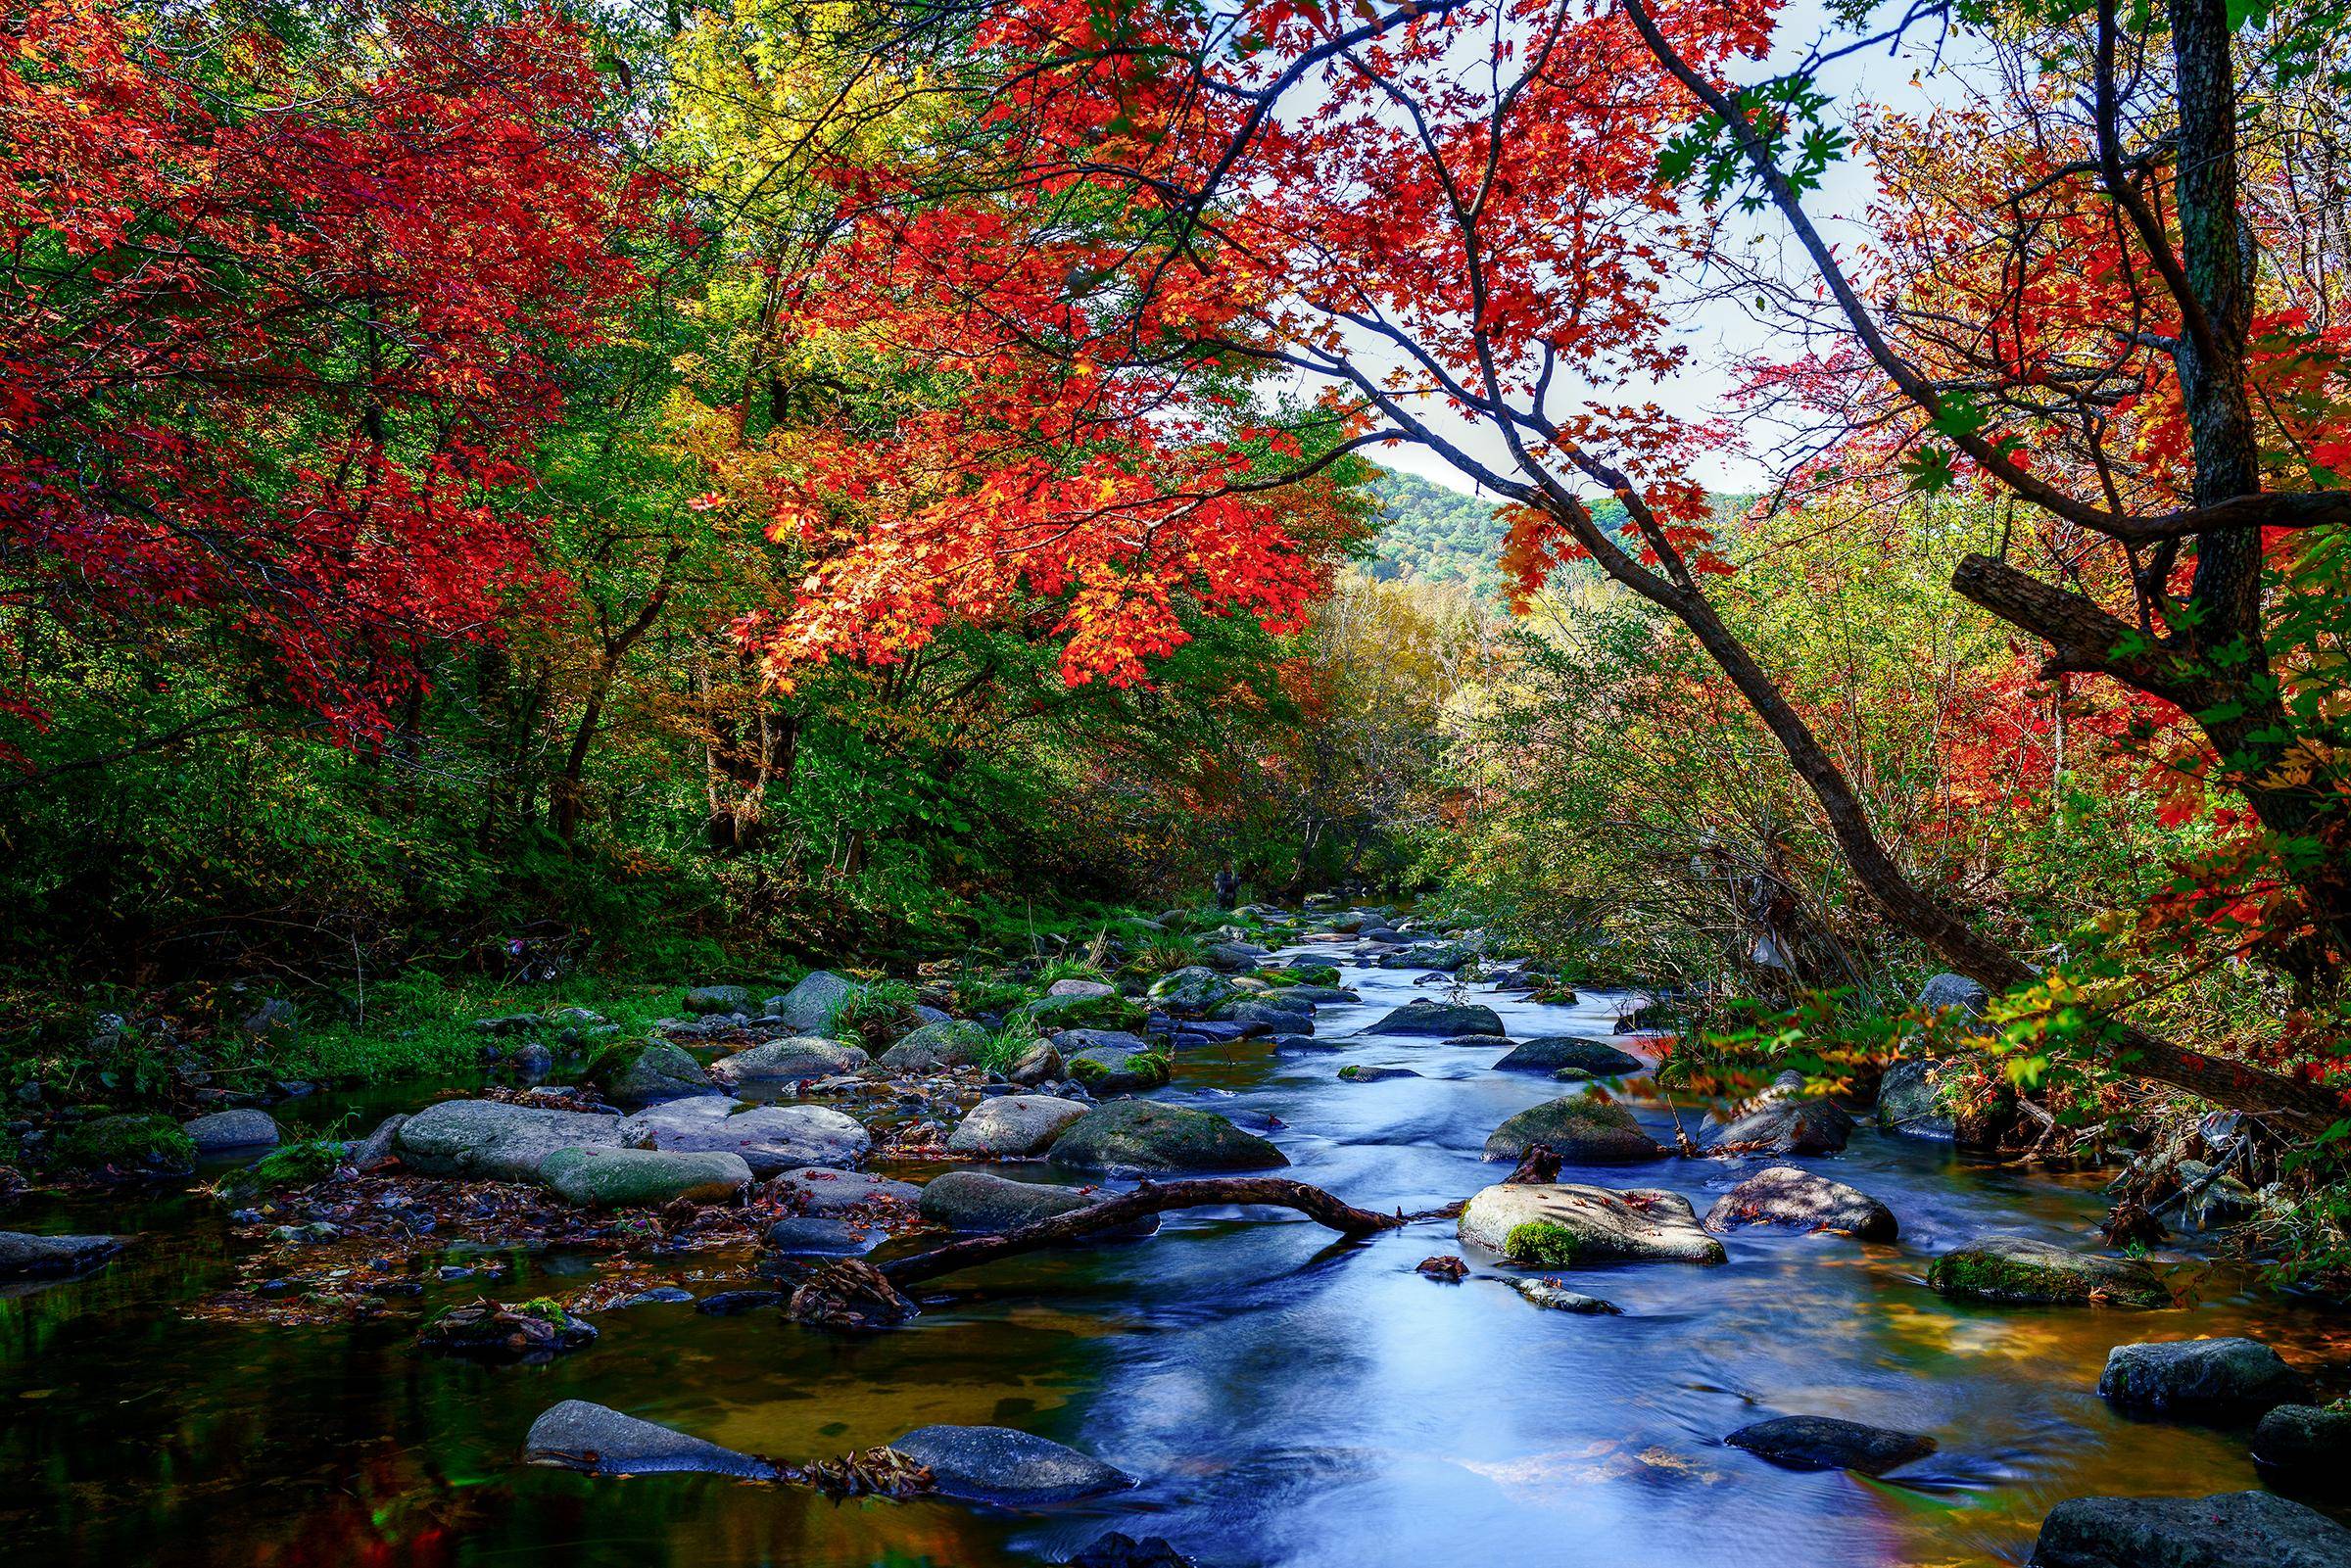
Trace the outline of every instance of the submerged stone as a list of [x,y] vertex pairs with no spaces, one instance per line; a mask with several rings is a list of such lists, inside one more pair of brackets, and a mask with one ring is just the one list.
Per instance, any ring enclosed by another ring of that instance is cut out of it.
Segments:
[[532,1425],[524,1447],[524,1462],[564,1467],[603,1476],[683,1472],[702,1472],[761,1480],[776,1480],[779,1471],[769,1462],[586,1401],[568,1400],[547,1409]]
[[2305,1505],[2267,1493],[2252,1491],[2200,1497],[2084,1497],[2060,1503],[2045,1518],[2030,1560],[2030,1568],[2351,1568],[2351,1531]]
[[2111,1350],[2097,1388],[2101,1397],[2122,1407],[2160,1413],[2249,1416],[2310,1397],[2309,1378],[2287,1364],[2271,1347],[2249,1338],[2231,1337],[2173,1342],[2151,1342],[2118,1346]]
[[99,1267],[123,1248],[123,1239],[104,1234],[37,1234],[0,1230],[0,1279],[63,1277],[83,1273]]
[[1073,1500],[1127,1490],[1135,1485],[1134,1478],[1082,1452],[1043,1438],[1004,1427],[936,1425],[916,1429],[893,1441],[888,1447],[929,1468],[936,1491],[946,1497],[1013,1505],[1031,1505]]
[[2161,1307],[2173,1305],[2171,1297],[2145,1261],[2072,1251],[2031,1238],[1989,1235],[1937,1259],[1928,1268],[1928,1283],[1948,1298],[2011,1305]]
[[1932,1438],[1830,1417],[1789,1415],[1753,1424],[1729,1435],[1724,1443],[1788,1468],[1802,1470],[1847,1469],[1877,1477],[1936,1451],[1937,1445]]

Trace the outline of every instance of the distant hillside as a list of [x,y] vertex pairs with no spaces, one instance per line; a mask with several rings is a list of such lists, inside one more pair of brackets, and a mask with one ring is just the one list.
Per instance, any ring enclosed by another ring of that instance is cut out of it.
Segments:
[[[1503,597],[1503,585],[1498,563],[1506,532],[1496,502],[1464,495],[1412,474],[1380,469],[1368,488],[1380,502],[1383,521],[1374,542],[1370,574],[1380,580],[1402,580],[1436,584],[1463,583],[1483,596]],[[1607,527],[1621,519],[1622,507],[1610,497],[1594,501],[1594,512]]]

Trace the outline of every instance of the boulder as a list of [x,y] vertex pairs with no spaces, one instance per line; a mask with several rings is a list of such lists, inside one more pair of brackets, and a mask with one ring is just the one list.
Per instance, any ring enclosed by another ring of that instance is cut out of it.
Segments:
[[1398,1078],[1415,1078],[1423,1076],[1412,1069],[1396,1066],[1351,1065],[1339,1069],[1337,1076],[1340,1080],[1355,1083],[1367,1083]]
[[1420,998],[1393,1011],[1362,1033],[1403,1035],[1435,1037],[1479,1036],[1503,1037],[1506,1032],[1501,1020],[1492,1009],[1481,1004],[1447,1004]]
[[1882,1075],[1875,1116],[1881,1130],[1948,1143],[1955,1138],[1954,1117],[1948,1095],[1937,1081],[1943,1063],[1919,1060],[1897,1062]]
[[801,1034],[815,1034],[831,1029],[859,987],[832,972],[818,970],[796,982],[789,991],[766,999],[763,1014]]
[[1940,1293],[1953,1299],[2015,1305],[2162,1307],[2173,1305],[2171,1296],[2145,1261],[2072,1251],[2031,1238],[1988,1235],[1936,1259],[1928,1269],[1927,1282]]
[[855,1164],[870,1150],[871,1136],[861,1124],[837,1109],[810,1105],[745,1105],[714,1095],[654,1106],[625,1121],[617,1141],[664,1152],[734,1155],[744,1161],[754,1174],[764,1175],[800,1166]]
[[1050,997],[1074,996],[1079,997],[1110,997],[1119,995],[1117,987],[1102,981],[1082,978],[1066,978],[1052,983],[1045,994]]
[[691,987],[684,994],[684,1008],[691,1013],[707,1016],[724,1016],[748,1013],[754,1004],[750,989],[741,985],[717,984]]
[[2185,1341],[2128,1344],[2111,1349],[2098,1387],[2099,1395],[2120,1407],[2146,1412],[2195,1416],[2252,1417],[2277,1406],[2307,1401],[2312,1391],[2307,1377],[2287,1364],[2271,1347],[2249,1338],[2231,1337]]
[[554,1150],[541,1162],[541,1178],[556,1193],[575,1205],[603,1209],[661,1206],[682,1198],[703,1203],[729,1203],[750,1185],[753,1171],[739,1155],[728,1153],[690,1153],[631,1148],[582,1147]]
[[1029,1048],[1013,1065],[1006,1073],[1007,1080],[1016,1085],[1032,1088],[1060,1080],[1067,1075],[1066,1064],[1058,1048],[1050,1042],[1041,1042]]
[[2045,1517],[2028,1568],[2344,1568],[2351,1563],[2351,1531],[2305,1505],[2267,1493],[2250,1491],[2200,1497],[2085,1497],[2060,1503]]
[[1618,1191],[1585,1185],[1506,1183],[1483,1188],[1466,1203],[1457,1224],[1459,1237],[1512,1260],[1556,1267],[1601,1261],[1653,1260],[1717,1264],[1727,1259],[1721,1243],[1702,1228],[1688,1200],[1670,1192],[1641,1189]]
[[1146,1013],[1137,1003],[1115,993],[1107,995],[1072,995],[1048,996],[1025,1004],[1016,1012],[1032,1020],[1040,1029],[1051,1034],[1070,1029],[1130,1030],[1143,1026]]
[[1076,1101],[1046,1095],[1005,1095],[980,1101],[950,1135],[945,1145],[949,1153],[984,1159],[1025,1158],[1043,1154],[1064,1129],[1088,1113],[1088,1107]]
[[1760,1105],[1719,1127],[1711,1141],[1714,1145],[1757,1150],[1781,1155],[1811,1156],[1843,1152],[1855,1123],[1850,1116],[1827,1100],[1777,1098]]
[[791,1205],[804,1215],[836,1217],[881,1205],[902,1204],[911,1207],[919,1203],[924,1189],[913,1184],[853,1170],[809,1166],[780,1172],[765,1185],[762,1196]]
[[1074,1168],[1147,1171],[1219,1171],[1256,1169],[1286,1165],[1287,1159],[1272,1143],[1241,1130],[1224,1117],[1208,1112],[1136,1100],[1102,1105],[1069,1126],[1049,1150],[1052,1163]]
[[1313,1033],[1313,1004],[1302,1001],[1293,1002],[1275,992],[1263,997],[1240,998],[1221,1005],[1209,1017],[1215,1022],[1261,1025],[1269,1032]]
[[778,1469],[771,1463],[585,1401],[568,1400],[552,1406],[532,1423],[524,1448],[524,1462],[564,1467],[603,1476],[682,1472],[702,1472],[759,1480],[778,1480]]
[[2253,1433],[2250,1452],[2266,1479],[2284,1489],[2321,1491],[2338,1495],[2351,1488],[2351,1409],[2292,1403],[2276,1406],[2263,1415]]
[[622,1118],[613,1115],[513,1105],[496,1101],[457,1100],[436,1103],[411,1117],[394,1135],[394,1146],[404,1165],[423,1175],[527,1182],[539,1180],[542,1162],[556,1149],[619,1145]]
[[1935,1452],[1938,1445],[1932,1438],[1829,1417],[1789,1415],[1752,1424],[1730,1434],[1724,1442],[1787,1468],[1800,1470],[1846,1469],[1876,1477]]
[[1210,966],[1219,971],[1229,973],[1242,973],[1258,969],[1270,955],[1268,950],[1255,944],[1241,941],[1224,941],[1208,944],[1202,951]]
[[1957,974],[1943,973],[1932,976],[1924,985],[1918,999],[1920,1007],[1931,1010],[1957,1009],[1972,1019],[1982,1019],[1989,1005],[1990,993],[1981,983]]
[[1117,1531],[1110,1531],[1097,1538],[1066,1562],[1065,1568],[1198,1568],[1196,1561],[1182,1554],[1165,1538],[1154,1536],[1136,1540]]
[[1187,966],[1163,976],[1150,987],[1148,997],[1173,1013],[1203,1014],[1239,995],[1235,987],[1214,970],[1203,966]]
[[763,1042],[716,1061],[710,1069],[710,1075],[731,1086],[758,1083],[802,1082],[831,1076],[863,1072],[874,1065],[871,1056],[860,1047],[817,1037],[797,1036]]
[[121,1250],[125,1242],[117,1236],[94,1234],[37,1234],[0,1230],[0,1279],[48,1278],[79,1274],[98,1267]]
[[907,1033],[883,1053],[878,1062],[886,1070],[902,1073],[925,1073],[974,1064],[992,1038],[986,1027],[968,1020],[924,1024]]
[[282,1045],[291,1042],[299,1033],[299,1010],[291,1000],[280,997],[268,997],[237,1023],[239,1032],[253,1042],[267,1045]]
[[1720,1231],[1751,1225],[1780,1226],[1813,1232],[1830,1231],[1847,1233],[1865,1241],[1893,1242],[1899,1232],[1896,1218],[1883,1203],[1848,1185],[1792,1166],[1770,1166],[1747,1178],[1716,1202],[1704,1218],[1708,1229]]
[[639,1107],[663,1101],[713,1093],[710,1077],[698,1061],[678,1044],[663,1040],[649,1040],[615,1046],[600,1054],[589,1072],[589,1079],[610,1102],[625,1107]]
[[1622,1051],[1607,1041],[1573,1036],[1543,1036],[1519,1043],[1494,1065],[1497,1070],[1554,1070],[1572,1068],[1591,1077],[1614,1077],[1647,1070],[1641,1059]]
[[[1115,1031],[1070,1031],[1061,1041],[1069,1075],[1092,1093],[1106,1096],[1149,1090],[1167,1084],[1172,1074],[1170,1058],[1132,1035]],[[1073,1037],[1083,1035],[1097,1036],[1116,1032],[1118,1039],[1133,1043],[1100,1043],[1073,1051],[1068,1048]]]
[[1133,1477],[1065,1446],[1012,1428],[940,1426],[922,1427],[895,1440],[888,1446],[930,1469],[936,1492],[947,1497],[1018,1506],[1060,1502],[1127,1490],[1136,1484]]
[[273,1118],[263,1110],[247,1108],[221,1111],[198,1117],[181,1124],[199,1156],[270,1147],[280,1142],[280,1132]]
[[1570,1164],[1616,1164],[1642,1163],[1664,1158],[1665,1151],[1638,1123],[1624,1105],[1587,1095],[1572,1095],[1535,1106],[1509,1118],[1485,1141],[1483,1159],[1490,1161],[1517,1161],[1532,1144],[1546,1145]]
[[[1107,1194],[1039,1183],[1017,1181],[984,1171],[962,1170],[942,1173],[921,1189],[920,1210],[925,1219],[956,1231],[998,1233],[1100,1203]],[[1157,1229],[1158,1216],[1148,1216],[1113,1234],[1131,1236],[1149,1235]]]

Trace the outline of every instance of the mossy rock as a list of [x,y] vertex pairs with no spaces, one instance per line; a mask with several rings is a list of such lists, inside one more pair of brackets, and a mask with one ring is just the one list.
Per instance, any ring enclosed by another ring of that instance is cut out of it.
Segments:
[[1288,1164],[1286,1157],[1271,1143],[1240,1129],[1228,1119],[1213,1113],[1134,1099],[1099,1107],[1074,1123],[1055,1142],[1048,1157],[1054,1164],[1084,1169],[1155,1171],[1220,1171],[1269,1168]]
[[106,1167],[126,1172],[180,1174],[193,1169],[197,1151],[193,1140],[182,1127],[166,1117],[122,1113],[100,1117],[77,1125],[60,1136],[57,1146],[61,1161],[69,1165],[92,1169]]
[[1512,1260],[1547,1267],[1568,1267],[1587,1258],[1589,1251],[1576,1231],[1553,1221],[1536,1220],[1521,1223],[1511,1228],[1506,1237],[1504,1255]]
[[1588,1095],[1575,1095],[1540,1104],[1508,1119],[1487,1139],[1482,1157],[1490,1161],[1517,1161],[1532,1145],[1545,1145],[1570,1164],[1618,1164],[1643,1163],[1664,1158],[1664,1151],[1621,1104]]
[[685,1198],[700,1203],[728,1203],[748,1186],[753,1174],[742,1157],[732,1153],[694,1153],[594,1146],[559,1149],[545,1157],[540,1173],[548,1186],[573,1204],[600,1209],[657,1207]]
[[1018,1011],[1043,1030],[1054,1031],[1075,1028],[1139,1030],[1147,1022],[1144,1009],[1132,1000],[1116,994],[1107,996],[1047,996],[1026,1004]]
[[1601,1261],[1671,1261],[1712,1265],[1727,1259],[1721,1241],[1705,1233],[1685,1196],[1656,1189],[1615,1190],[1570,1183],[1537,1184],[1503,1183],[1480,1190],[1464,1205],[1456,1226],[1462,1240],[1518,1261],[1545,1267],[1579,1266]]
[[1172,1062],[1167,1053],[1118,1044],[1095,1044],[1068,1055],[1065,1060],[1069,1075],[1097,1096],[1144,1091],[1165,1085],[1172,1079]]
[[1927,1282],[1942,1295],[1958,1300],[2010,1305],[2048,1306],[2102,1306],[2150,1308],[2171,1307],[2174,1300],[2145,1261],[2078,1252],[2029,1238],[1987,1236],[1937,1259],[1928,1268]]
[[230,1202],[242,1203],[266,1192],[298,1190],[311,1187],[333,1176],[344,1161],[345,1147],[340,1141],[319,1139],[298,1142],[275,1149],[252,1164],[235,1172],[220,1184],[221,1195]]
[[979,1064],[986,1057],[992,1038],[987,1028],[974,1022],[959,1020],[926,1024],[913,1029],[882,1053],[877,1061],[886,1069],[904,1072],[928,1072],[947,1068]]
[[657,1038],[617,1041],[597,1054],[587,1068],[584,1077],[616,1105],[631,1107],[712,1092],[709,1078],[699,1062],[678,1044]]

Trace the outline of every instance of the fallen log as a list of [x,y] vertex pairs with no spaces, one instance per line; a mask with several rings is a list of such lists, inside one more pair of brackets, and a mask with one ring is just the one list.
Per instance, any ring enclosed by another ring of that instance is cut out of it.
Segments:
[[822,1265],[792,1292],[786,1310],[795,1320],[839,1326],[882,1326],[915,1315],[915,1305],[900,1293],[904,1287],[1000,1259],[1068,1244],[1173,1210],[1234,1206],[1286,1208],[1353,1239],[1401,1227],[1409,1216],[1359,1210],[1318,1187],[1279,1177],[1216,1177],[1150,1183],[1092,1205],[996,1234],[974,1237],[878,1266],[851,1259]]

